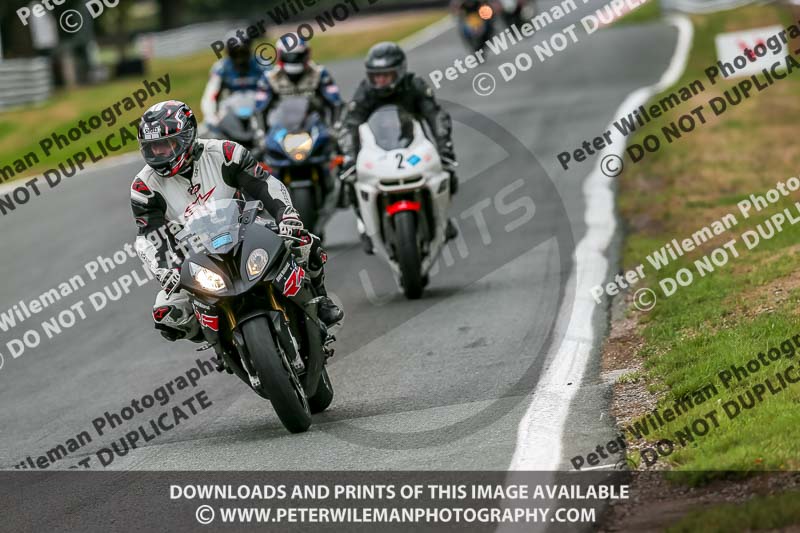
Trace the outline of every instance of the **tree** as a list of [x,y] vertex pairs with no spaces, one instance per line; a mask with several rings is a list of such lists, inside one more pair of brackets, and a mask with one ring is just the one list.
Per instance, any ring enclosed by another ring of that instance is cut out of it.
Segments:
[[167,30],[180,26],[182,22],[182,17],[185,10],[185,0],[158,0],[159,10],[159,30]]

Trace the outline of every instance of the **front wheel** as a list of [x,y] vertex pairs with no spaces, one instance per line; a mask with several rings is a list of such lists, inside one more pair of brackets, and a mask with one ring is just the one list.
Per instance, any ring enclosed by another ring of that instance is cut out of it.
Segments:
[[319,214],[316,207],[315,196],[315,190],[311,187],[299,187],[291,191],[293,204],[305,226],[311,232],[316,234],[318,230],[316,227]]
[[417,299],[421,297],[424,288],[419,247],[417,241],[417,225],[416,214],[411,211],[403,211],[394,215],[393,219],[396,237],[395,250],[401,274],[404,293],[408,299]]
[[311,411],[307,397],[293,369],[277,345],[266,317],[257,317],[242,324],[242,333],[254,368],[263,388],[279,418],[288,431],[294,433],[304,432],[311,426]]

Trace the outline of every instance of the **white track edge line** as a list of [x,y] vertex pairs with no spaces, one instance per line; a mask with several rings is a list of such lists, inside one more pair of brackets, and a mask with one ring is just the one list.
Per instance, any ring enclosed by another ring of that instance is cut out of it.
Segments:
[[[609,263],[605,255],[615,233],[616,223],[614,195],[610,186],[613,181],[601,172],[600,165],[606,155],[624,156],[625,140],[621,138],[597,156],[597,164],[584,184],[583,191],[586,203],[585,219],[587,232],[576,248],[576,261],[570,278],[575,280],[575,301],[565,338],[587,338],[592,342],[565,341],[545,363],[544,373],[532,395],[531,402],[518,427],[516,448],[508,470],[556,470],[561,466],[562,441],[571,402],[579,388],[595,342],[592,321],[594,311],[603,312],[588,296],[590,287],[602,284],[606,279]],[[665,20],[678,29],[678,36],[675,51],[667,69],[656,84],[639,89],[628,95],[616,113],[609,126],[612,131],[614,121],[647,102],[651,97],[675,84],[680,78],[685,70],[692,44],[694,29],[689,18],[684,15],[671,15]],[[572,382],[574,386],[567,386],[566,382]]]

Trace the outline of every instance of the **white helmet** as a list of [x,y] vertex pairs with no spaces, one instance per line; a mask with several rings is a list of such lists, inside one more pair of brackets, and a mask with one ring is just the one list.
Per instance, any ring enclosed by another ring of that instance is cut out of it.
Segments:
[[291,76],[298,76],[306,71],[310,57],[311,51],[305,40],[294,33],[288,33],[279,38],[277,44],[278,58],[278,67],[282,69]]

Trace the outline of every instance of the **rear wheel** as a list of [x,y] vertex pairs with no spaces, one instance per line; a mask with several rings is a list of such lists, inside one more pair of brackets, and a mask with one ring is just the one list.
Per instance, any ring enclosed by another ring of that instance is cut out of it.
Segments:
[[327,372],[327,368],[323,368],[317,389],[314,395],[308,399],[311,413],[314,414],[324,411],[332,402],[334,395],[333,387]]
[[403,289],[407,299],[417,299],[421,297],[424,286],[423,277],[421,273],[421,262],[419,248],[417,241],[417,225],[416,214],[411,211],[403,211],[394,215],[393,219],[396,237],[396,249],[397,259],[401,273]]
[[301,384],[294,371],[273,337],[268,319],[263,316],[246,321],[242,326],[242,333],[256,373],[276,413],[286,429],[293,433],[305,432],[311,426],[311,413],[309,403]]
[[292,198],[294,207],[299,213],[301,219],[308,230],[316,234],[317,229],[316,227],[318,216],[315,199],[314,190],[312,187],[303,187],[292,190]]

